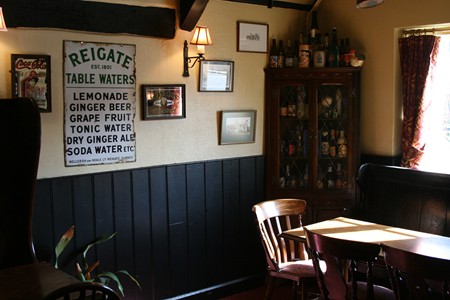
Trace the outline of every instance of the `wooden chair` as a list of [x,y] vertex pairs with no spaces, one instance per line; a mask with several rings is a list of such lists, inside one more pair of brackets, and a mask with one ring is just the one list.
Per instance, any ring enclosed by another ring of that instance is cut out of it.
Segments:
[[35,194],[35,186],[39,160],[41,131],[40,114],[36,105],[33,100],[26,98],[18,99],[0,99],[0,138],[2,142],[0,149],[0,169],[3,175],[0,181],[0,269],[36,262],[32,241],[32,213]]
[[[380,252],[380,245],[374,244],[344,240],[330,237],[312,232],[305,228],[305,232],[307,239],[307,244],[311,251],[313,261],[316,271],[318,284],[324,300],[331,299],[395,299],[393,291],[387,288],[373,284],[373,265]],[[357,269],[357,262],[366,264],[366,272],[365,276],[361,276]],[[324,260],[326,268],[322,268],[319,263]]]
[[52,292],[48,295],[44,297],[44,300],[121,300],[118,294],[110,288],[102,284],[94,282],[79,282],[81,283],[76,283],[62,287]]
[[265,253],[268,269],[268,281],[266,289],[265,299],[271,299],[275,279],[280,278],[293,281],[293,297],[296,297],[300,286],[301,290],[301,294],[302,300],[305,296],[306,292],[304,281],[308,278],[315,278],[315,273],[312,261],[308,259],[304,244],[286,240],[278,236],[283,231],[302,226],[301,218],[305,211],[307,205],[305,200],[298,199],[278,199],[259,203],[253,206],[253,211],[256,217],[258,229]]
[[397,299],[450,299],[449,285],[450,279],[450,261],[421,255],[392,247],[382,244],[382,248],[386,265],[390,276],[391,284]]

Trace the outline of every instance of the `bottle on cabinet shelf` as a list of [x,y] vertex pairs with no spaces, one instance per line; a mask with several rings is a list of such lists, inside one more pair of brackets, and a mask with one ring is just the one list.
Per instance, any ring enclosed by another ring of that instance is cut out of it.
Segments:
[[303,148],[302,135],[303,133],[300,125],[297,125],[296,130],[295,136],[297,141],[296,150],[298,158],[299,157],[303,157]]
[[276,39],[272,39],[272,44],[270,49],[269,60],[269,67],[272,68],[277,68],[278,66],[278,48],[276,43]]
[[328,157],[329,151],[329,135],[327,130],[325,129],[322,130],[322,131],[320,143],[321,156],[324,157]]
[[317,34],[315,48],[313,56],[313,63],[314,67],[325,67],[325,62],[326,60],[324,48],[320,34]]
[[332,32],[332,39],[331,44],[329,48],[328,55],[328,63],[330,67],[339,67],[340,65],[339,59],[340,57],[340,50],[338,42],[337,33],[337,29],[333,27]]
[[291,178],[290,171],[290,167],[288,163],[286,166],[285,186],[287,187],[290,186]]
[[284,68],[285,51],[284,48],[283,44],[283,40],[281,40],[279,41],[278,52],[278,68]]
[[339,189],[343,188],[342,175],[342,165],[339,161],[336,166],[336,175],[335,186],[338,190]]
[[305,101],[305,97],[306,95],[304,86],[300,86],[298,87],[297,88],[297,97],[298,101],[297,108],[297,118],[301,120],[306,120],[308,112],[307,111],[307,105]]
[[344,130],[340,130],[339,133],[339,138],[337,139],[337,143],[338,157],[347,157],[347,147],[346,143],[345,134]]
[[327,33],[325,33],[323,37],[323,46],[322,46],[324,53],[324,57],[325,67],[329,67],[328,57],[328,53],[330,45],[329,40],[329,34]]
[[332,164],[330,163],[327,170],[326,179],[326,185],[328,189],[334,188],[335,186],[335,173]]
[[284,67],[289,68],[294,67],[293,61],[294,59],[294,55],[292,46],[291,41],[292,40],[287,40],[286,50]]
[[293,50],[293,67],[298,67],[299,61],[299,44],[300,46],[299,40],[295,40]]
[[308,68],[310,65],[310,46],[307,44],[301,44],[299,47],[299,67],[302,68]]
[[336,157],[337,155],[337,143],[335,135],[335,131],[336,130],[332,129],[330,131],[329,149],[329,156],[332,157]]

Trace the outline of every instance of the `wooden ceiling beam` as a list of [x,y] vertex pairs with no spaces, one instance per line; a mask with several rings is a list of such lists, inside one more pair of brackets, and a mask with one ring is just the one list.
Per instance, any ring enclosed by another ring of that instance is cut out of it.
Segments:
[[310,4],[301,4],[289,2],[282,1],[268,0],[224,0],[226,1],[251,4],[260,5],[262,5],[267,7],[271,6],[274,7],[292,9],[300,10],[305,11],[309,11],[314,7],[314,3],[318,1],[316,0],[315,0],[313,4],[309,5]]
[[175,9],[152,7],[146,7],[97,2],[73,0],[41,0],[37,1],[23,0],[1,0],[0,4],[2,7],[6,25],[11,28],[18,28],[22,27],[33,28],[53,28],[93,32],[112,33],[125,33],[145,36],[165,38],[174,38],[175,34],[176,14]]
[[192,31],[195,27],[205,8],[209,0],[180,0],[180,29],[188,31]]

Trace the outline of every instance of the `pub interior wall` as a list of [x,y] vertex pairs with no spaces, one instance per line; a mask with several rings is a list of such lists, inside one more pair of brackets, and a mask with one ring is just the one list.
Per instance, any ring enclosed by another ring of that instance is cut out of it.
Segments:
[[[235,61],[234,88],[232,93],[198,92],[198,64],[191,70],[191,77],[182,77],[182,50],[184,40],[190,40],[193,34],[176,28],[175,39],[163,39],[125,35],[116,35],[43,29],[11,29],[0,34],[0,98],[11,97],[10,54],[46,54],[51,56],[52,96],[52,113],[42,113],[42,144],[38,178],[45,178],[187,162],[257,155],[263,154],[264,88],[264,68],[267,62],[267,54],[236,52],[236,21],[244,21],[269,24],[269,38],[295,39],[304,24],[304,13],[292,10],[237,3],[219,0],[210,0],[198,24],[210,27],[214,45],[206,48],[206,59]],[[136,162],[119,164],[69,167],[64,167],[63,58],[63,40],[132,44],[136,45],[136,116],[135,121],[136,143]],[[324,0],[319,7],[319,24],[322,30],[328,31],[336,25],[339,36],[350,36],[352,45],[366,54],[367,58],[362,71],[361,120],[362,152],[369,154],[391,156],[399,154],[401,114],[397,44],[398,28],[428,24],[449,23],[450,2],[446,0],[425,1],[415,0],[386,0],[384,4],[376,8],[364,10],[356,9],[353,0]],[[145,84],[179,84],[186,84],[187,114],[186,119],[153,121],[142,121],[140,85]],[[257,110],[255,143],[234,145],[218,145],[218,112],[222,110],[235,110],[252,109]],[[175,1],[152,1],[150,5],[176,8]],[[146,5],[141,1],[114,1],[120,3],[135,5]],[[195,47],[190,45],[189,54],[195,54]]]
[[[115,35],[47,29],[10,29],[2,34],[0,40],[0,87],[0,98],[11,97],[10,54],[44,54],[51,55],[52,113],[41,113],[42,123],[42,143],[38,178],[44,178],[110,171],[115,170],[216,159],[259,155],[263,152],[264,76],[263,69],[266,65],[267,55],[259,53],[236,52],[237,21],[245,21],[269,24],[269,35],[284,39],[289,34],[295,35],[303,14],[293,10],[279,9],[270,10],[263,6],[240,4],[224,1],[210,0],[198,24],[209,26],[214,44],[206,49],[206,59],[235,61],[234,84],[234,92],[197,92],[199,64],[190,70],[190,77],[183,77],[182,53],[184,40],[190,41],[193,33],[176,28],[175,39],[165,39],[124,35]],[[65,167],[64,158],[63,40],[132,44],[136,45],[136,116],[134,121],[136,137],[136,162],[87,166]],[[186,84],[186,119],[142,121],[141,89],[142,84]],[[248,110],[257,110],[255,143],[232,145],[218,145],[218,112],[222,110]],[[154,6],[166,6],[175,8],[175,1],[160,1]],[[122,3],[132,5],[144,5],[143,1],[121,1]],[[196,46],[189,46],[189,54],[193,56],[196,52]]]

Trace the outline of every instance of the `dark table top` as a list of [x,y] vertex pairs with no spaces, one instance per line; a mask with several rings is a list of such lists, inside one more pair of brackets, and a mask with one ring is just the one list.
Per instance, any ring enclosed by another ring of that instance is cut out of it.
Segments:
[[76,278],[58,269],[47,263],[41,262],[43,263],[36,263],[0,270],[0,298],[4,300],[26,300],[37,300],[42,299],[51,292],[64,286],[79,282]]

